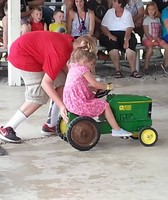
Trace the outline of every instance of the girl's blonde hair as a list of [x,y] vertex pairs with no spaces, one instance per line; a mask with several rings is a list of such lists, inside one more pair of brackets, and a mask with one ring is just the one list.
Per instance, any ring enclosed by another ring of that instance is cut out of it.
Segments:
[[70,58],[70,62],[74,63],[78,63],[79,61],[83,60],[87,62],[91,62],[96,63],[96,54],[93,52],[91,52],[85,49],[82,48],[84,47],[78,47],[77,49],[73,50],[73,51]]
[[81,48],[81,49],[89,52],[93,52],[93,53],[97,54],[96,39],[88,34],[81,36],[76,39],[77,45],[78,43],[77,47],[78,46],[77,48]]
[[151,6],[153,6],[155,8],[155,12],[154,16],[157,17],[159,17],[160,14],[159,13],[158,8],[155,2],[150,2],[146,5],[145,14],[146,15],[148,16],[149,15],[148,11],[148,7]]

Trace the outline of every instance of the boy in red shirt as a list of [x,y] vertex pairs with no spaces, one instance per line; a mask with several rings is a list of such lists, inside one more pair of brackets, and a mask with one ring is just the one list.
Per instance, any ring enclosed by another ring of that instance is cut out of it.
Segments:
[[58,33],[54,32],[44,31],[34,31],[28,33],[21,36],[13,42],[10,49],[10,53],[8,59],[12,64],[12,65],[20,70],[20,74],[25,84],[26,89],[25,94],[25,101],[18,111],[15,114],[7,123],[6,125],[0,128],[0,138],[7,141],[12,142],[21,142],[21,138],[17,137],[15,130],[17,126],[31,115],[31,114],[48,101],[48,97],[50,97],[60,109],[60,113],[65,121],[68,122],[67,111],[62,101],[62,91],[66,76],[65,71],[65,67],[68,60],[71,54],[72,50],[80,46],[84,46],[89,44],[91,49],[95,50],[96,46],[95,41],[92,37],[88,35],[82,36],[75,40],[72,36],[65,34]]

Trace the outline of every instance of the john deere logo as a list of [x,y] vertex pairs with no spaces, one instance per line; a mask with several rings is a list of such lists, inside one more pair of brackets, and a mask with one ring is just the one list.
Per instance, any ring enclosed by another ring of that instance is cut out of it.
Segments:
[[132,105],[120,105],[119,108],[120,111],[128,111],[132,110]]

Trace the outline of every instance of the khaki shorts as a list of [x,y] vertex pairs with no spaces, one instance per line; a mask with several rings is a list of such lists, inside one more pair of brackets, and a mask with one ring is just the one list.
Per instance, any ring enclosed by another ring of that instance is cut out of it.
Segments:
[[[49,98],[47,94],[43,89],[41,85],[42,80],[44,75],[44,72],[29,72],[21,70],[20,69],[20,74],[25,84],[26,91],[25,92],[25,100],[33,103],[42,104],[46,104]],[[57,77],[54,81],[54,84],[55,88],[59,88],[57,87],[62,86],[65,84],[66,77],[66,74],[62,71],[60,71]]]

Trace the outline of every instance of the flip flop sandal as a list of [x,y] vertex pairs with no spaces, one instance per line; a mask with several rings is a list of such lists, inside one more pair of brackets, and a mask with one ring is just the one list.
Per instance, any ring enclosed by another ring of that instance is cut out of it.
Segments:
[[116,71],[114,75],[115,78],[122,78],[123,77],[121,71]]
[[150,74],[149,69],[144,69],[143,71],[144,75],[149,75]]
[[141,75],[136,71],[133,71],[130,76],[130,77],[137,78],[141,78],[143,76]]

